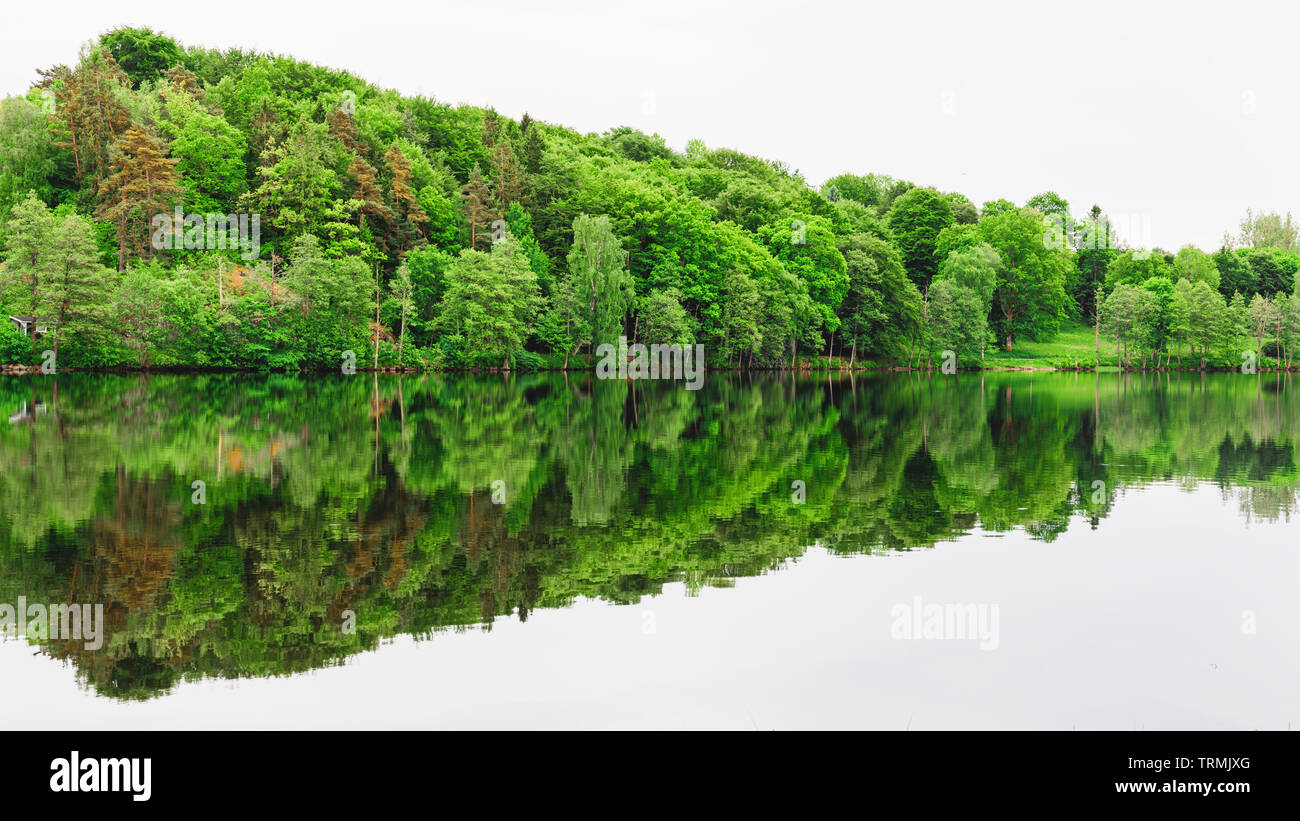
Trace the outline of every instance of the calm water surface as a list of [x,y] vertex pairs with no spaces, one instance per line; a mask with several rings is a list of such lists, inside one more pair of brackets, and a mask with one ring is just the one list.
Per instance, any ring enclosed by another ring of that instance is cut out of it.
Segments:
[[[1290,521],[1300,496],[1300,386],[1275,375],[983,374],[849,378],[711,375],[699,392],[674,383],[621,383],[557,374],[488,377],[68,376],[0,379],[0,603],[102,603],[103,647],[39,636],[0,641],[0,728],[364,727],[1105,728],[1287,728],[1300,717],[1300,526]],[[934,634],[923,618],[938,606],[950,620]],[[962,634],[951,618],[972,618]]]

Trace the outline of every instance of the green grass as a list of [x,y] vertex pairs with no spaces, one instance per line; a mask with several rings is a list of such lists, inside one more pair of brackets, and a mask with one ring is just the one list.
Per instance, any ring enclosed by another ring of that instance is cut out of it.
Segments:
[[[997,368],[1041,368],[1064,367],[1092,367],[1096,360],[1094,328],[1076,321],[1067,321],[1062,324],[1060,332],[1051,340],[1039,341],[1024,339],[1013,340],[1013,350],[1009,353],[999,348],[986,350],[984,367]],[[1116,346],[1103,336],[1101,343],[1101,356],[1103,366],[1116,364]]]

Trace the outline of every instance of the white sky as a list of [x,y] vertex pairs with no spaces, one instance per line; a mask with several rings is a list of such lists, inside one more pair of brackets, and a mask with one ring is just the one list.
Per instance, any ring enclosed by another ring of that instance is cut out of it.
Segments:
[[691,137],[786,162],[816,184],[841,171],[885,173],[965,194],[978,204],[1001,196],[1020,203],[1041,190],[1055,189],[1081,214],[1098,202],[1136,244],[1176,248],[1191,241],[1211,251],[1247,210],[1300,210],[1300,167],[1293,154],[1300,118],[1300,68],[1293,55],[1300,5],[1279,2],[1185,3],[1086,2],[839,2],[730,3],[719,0],[512,2],[502,0],[376,4],[321,2],[297,5],[227,0],[214,4],[169,4],[144,14],[140,5],[73,0],[61,3],[7,3],[0,13],[0,93],[23,94],[40,66],[74,62],[79,44],[121,24],[150,26],[188,44],[269,50],[348,70],[380,86],[522,114],[591,132],[625,124],[660,134],[679,151]]

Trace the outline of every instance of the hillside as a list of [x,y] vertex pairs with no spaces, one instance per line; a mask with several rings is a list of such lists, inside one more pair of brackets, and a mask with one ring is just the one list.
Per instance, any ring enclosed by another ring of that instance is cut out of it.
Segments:
[[798,358],[828,356],[848,366],[923,366],[954,350],[964,365],[1016,362],[1022,342],[1051,343],[1063,324],[1089,323],[1100,291],[1107,338],[1133,365],[1179,349],[1214,364],[1235,364],[1243,337],[1272,362],[1290,363],[1291,342],[1300,332],[1300,306],[1289,299],[1299,264],[1290,239],[1273,247],[1145,253],[1114,247],[1101,208],[1079,219],[1050,191],[1021,206],[999,199],[977,207],[959,192],[941,192],[879,174],[843,174],[816,190],[784,164],[692,141],[679,153],[658,137],[624,127],[586,135],[524,115],[518,122],[488,110],[378,89],[351,73],[314,66],[283,56],[185,46],[150,30],[123,28],[105,34],[72,66],[42,67],[27,94],[0,102],[0,313],[40,321],[53,331],[40,339],[20,321],[0,328],[0,362],[39,364],[52,356],[60,368],[134,367],[320,369],[370,365],[449,369],[587,367],[598,343],[617,341],[701,344],[714,367],[787,367]]

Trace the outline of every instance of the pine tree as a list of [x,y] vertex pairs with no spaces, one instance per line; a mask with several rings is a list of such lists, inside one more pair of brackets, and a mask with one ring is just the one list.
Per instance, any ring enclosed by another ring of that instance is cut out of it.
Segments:
[[56,98],[54,127],[57,145],[71,151],[77,182],[89,177],[98,183],[111,167],[111,151],[116,141],[130,126],[130,115],[118,100],[117,90],[130,87],[130,80],[121,70],[107,50],[99,49],[85,54],[74,71],[60,65],[42,73],[44,77],[42,85],[55,89]]
[[172,85],[189,94],[199,99],[203,97],[203,88],[197,76],[182,65],[177,65],[167,71],[165,76]]
[[92,223],[81,215],[72,214],[63,218],[51,236],[36,299],[35,315],[53,320],[55,327],[53,351],[57,360],[61,339],[85,331],[103,311],[109,296],[109,273],[100,262],[97,244]]
[[339,107],[329,112],[326,118],[331,136],[341,141],[349,153],[353,155],[366,154],[369,150],[369,145],[360,139],[353,116]]
[[490,228],[492,221],[499,217],[494,209],[494,199],[491,189],[483,177],[479,167],[476,163],[470,174],[469,180],[462,190],[462,197],[471,237],[471,248],[476,248],[480,240],[490,245]]
[[361,157],[355,156],[349,168],[349,173],[356,181],[357,187],[351,198],[361,203],[357,211],[358,219],[358,227],[364,229],[366,216],[377,217],[386,223],[391,221],[391,212],[383,200],[382,191],[378,183],[375,169]]
[[534,124],[525,132],[522,150],[523,166],[528,173],[535,174],[540,171],[545,148],[545,144],[540,133],[540,129]]
[[285,127],[266,98],[262,96],[254,105],[247,131],[250,150],[259,158],[259,167],[267,167],[274,164],[279,157],[276,152],[277,144],[287,136]]
[[484,120],[481,135],[481,140],[482,144],[490,149],[495,146],[500,137],[500,117],[494,109],[488,109],[484,115]]
[[129,247],[146,259],[152,259],[151,222],[154,215],[167,212],[176,198],[182,194],[175,168],[177,161],[167,157],[165,148],[139,126],[134,125],[119,139],[114,159],[114,174],[101,184],[99,216],[116,224],[119,249],[119,271],[125,271]]
[[493,158],[496,205],[498,213],[505,213],[511,204],[522,201],[523,195],[523,182],[518,161],[508,141],[502,140],[493,148]]
[[269,145],[262,155],[257,173],[264,179],[257,188],[244,196],[242,200],[250,209],[270,215],[271,224],[290,235],[316,229],[325,218],[325,213],[334,200],[333,193],[338,186],[336,174],[328,163],[333,153],[326,127],[302,117],[284,138]]
[[410,238],[420,236],[419,224],[429,222],[429,217],[419,203],[411,187],[411,164],[395,142],[384,156],[391,176],[390,191],[399,224],[399,247],[404,250],[408,247]]

